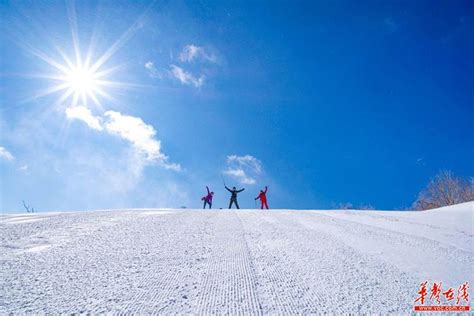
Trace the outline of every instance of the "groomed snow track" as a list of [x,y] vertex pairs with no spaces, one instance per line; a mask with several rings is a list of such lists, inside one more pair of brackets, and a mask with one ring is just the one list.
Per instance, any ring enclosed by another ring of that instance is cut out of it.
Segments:
[[[465,281],[473,282],[472,211],[466,220],[471,222],[471,230],[454,226],[446,227],[403,212],[357,212],[222,210],[213,211],[191,210],[122,210],[1,216],[0,289],[0,314],[19,313],[57,313],[182,314],[276,314],[345,313],[411,313],[420,282],[433,279],[456,286]],[[449,242],[457,239],[462,239],[461,247]],[[430,262],[424,267],[419,263]]]

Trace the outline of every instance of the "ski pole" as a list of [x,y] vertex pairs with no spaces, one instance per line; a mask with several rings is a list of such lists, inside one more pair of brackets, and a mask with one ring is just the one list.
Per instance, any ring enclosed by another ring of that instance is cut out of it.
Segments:
[[221,177],[224,185],[225,187],[226,185],[223,175],[221,173]]

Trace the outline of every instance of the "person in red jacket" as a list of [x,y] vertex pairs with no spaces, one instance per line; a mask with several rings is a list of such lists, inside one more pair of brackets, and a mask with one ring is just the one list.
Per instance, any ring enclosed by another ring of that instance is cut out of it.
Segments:
[[261,190],[258,196],[258,197],[255,198],[255,200],[260,199],[261,205],[261,209],[263,209],[265,205],[266,209],[269,209],[267,202],[266,194],[268,189],[266,185],[265,187],[265,191]]

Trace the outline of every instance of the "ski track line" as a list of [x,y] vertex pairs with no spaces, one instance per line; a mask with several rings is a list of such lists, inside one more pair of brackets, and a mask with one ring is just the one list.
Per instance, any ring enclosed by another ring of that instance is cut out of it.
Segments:
[[341,232],[354,234],[360,237],[362,235],[368,238],[375,239],[379,241],[383,240],[389,243],[393,243],[394,241],[398,244],[403,244],[416,249],[422,257],[424,252],[432,253],[433,249],[439,254],[435,257],[442,258],[448,258],[456,266],[464,266],[474,262],[474,253],[455,247],[450,247],[438,241],[428,238],[395,231],[388,229],[368,224],[364,224],[334,217],[324,214],[319,213],[315,214],[318,219],[316,220],[315,216],[304,216],[298,220],[306,225],[310,225],[310,222],[304,221],[316,221],[320,226],[322,222],[327,225],[336,226]]
[[[473,253],[454,247],[450,247],[441,242],[421,236],[404,233],[368,224],[363,224],[349,220],[334,217],[330,215],[318,213],[311,214],[309,213],[295,219],[303,225],[313,229],[322,229],[340,239],[342,235],[343,242],[350,247],[357,248],[351,243],[346,243],[351,239],[346,235],[352,235],[355,237],[353,243],[357,243],[358,238],[363,239],[372,239],[373,242],[379,245],[386,245],[387,251],[394,251],[396,254],[400,246],[396,246],[393,250],[394,245],[405,245],[414,249],[408,253],[416,253],[417,257],[428,262],[434,262],[439,265],[446,266],[452,266],[454,270],[462,271],[460,279],[459,273],[455,273],[451,283],[462,282],[467,281],[472,284],[474,274],[473,273],[472,263],[474,259]],[[406,281],[398,284],[405,290],[411,289],[412,296],[410,299],[409,292],[405,293],[406,298],[406,302],[414,301],[415,295],[419,289],[420,282],[436,274],[435,278],[439,278],[448,283],[452,277],[451,271],[445,272],[440,276],[437,272],[423,273],[415,273],[410,269],[402,274],[411,276]],[[371,254],[371,256],[378,257],[377,261],[384,261],[387,266],[395,266],[391,261],[387,262],[387,257],[376,254]],[[421,261],[419,264],[421,269],[427,269]],[[399,255],[404,256],[406,249],[402,249]],[[399,268],[394,268],[400,271],[405,269],[404,265]],[[332,231],[330,227],[336,228]],[[460,267],[465,270],[459,270]]]
[[[255,266],[255,260],[250,251],[249,244],[246,236],[249,234],[246,232],[241,218],[240,217],[239,212],[233,212],[237,217],[239,221],[239,225],[242,231],[243,247],[244,245],[246,256],[244,257],[248,264],[245,265],[246,268],[248,268],[246,275],[248,275],[250,280],[251,281],[247,284],[251,284],[255,286],[259,283],[256,275]],[[254,301],[252,301],[253,307],[258,313],[260,316],[262,313],[262,306],[260,301],[259,303],[259,298],[257,294]],[[255,291],[255,289],[252,290]]]
[[[474,236],[462,230],[456,229],[452,231],[440,225],[436,225],[429,223],[425,223],[421,221],[413,221],[408,218],[400,216],[394,215],[391,216],[375,214],[371,214],[367,212],[363,213],[357,213],[357,211],[351,211],[343,214],[351,215],[343,219],[338,216],[334,216],[331,214],[325,214],[317,213],[320,215],[329,217],[343,221],[347,221],[352,223],[364,225],[389,231],[399,234],[409,235],[408,233],[401,232],[387,228],[376,226],[376,224],[366,224],[356,220],[352,220],[350,216],[355,216],[360,218],[367,217],[381,222],[385,221],[392,222],[399,222],[407,224],[411,226],[420,227],[425,227],[437,231],[450,234],[454,232],[463,236],[467,238],[471,238]],[[423,237],[418,235],[410,235],[414,238]],[[425,238],[434,242],[438,242],[439,241],[425,237]],[[462,248],[457,248],[464,251],[466,250]],[[450,245],[455,247],[457,245]]]
[[[338,304],[329,297],[325,297],[307,285],[303,277],[303,273],[298,273],[298,267],[289,263],[290,256],[285,247],[276,250],[274,246],[276,238],[281,238],[282,234],[274,221],[267,221],[263,214],[257,213],[246,216],[247,221],[247,225],[252,224],[251,231],[260,231],[259,235],[262,236],[262,231],[266,233],[263,240],[257,236],[252,236],[255,256],[260,259],[259,266],[259,272],[261,275],[259,286],[259,290],[262,296],[266,298],[264,309],[265,313],[291,314],[310,313],[314,313],[321,312],[325,310],[336,311]],[[286,238],[280,241],[292,247]],[[293,256],[293,264],[298,260]],[[330,308],[325,307],[324,300]],[[271,236],[271,240],[267,239]]]
[[[42,298],[44,302],[53,302],[52,306],[33,304],[31,308],[25,310],[30,312],[43,312],[46,310],[57,313],[77,312],[79,310],[94,310],[93,306],[78,299],[83,297],[85,293],[89,292],[88,288],[84,288],[85,284],[91,280],[88,275],[83,273],[96,273],[98,278],[98,284],[108,284],[110,281],[100,282],[102,277],[118,272],[123,274],[120,267],[120,260],[110,260],[104,262],[104,258],[115,258],[121,255],[120,249],[113,249],[117,246],[115,240],[110,241],[110,237],[114,235],[112,230],[123,231],[124,227],[119,226],[124,220],[128,220],[126,215],[122,214],[118,221],[114,221],[112,226],[102,226],[102,230],[96,231],[95,235],[85,234],[74,236],[64,245],[58,246],[62,249],[55,249],[38,255],[38,257],[32,256],[27,257],[37,261],[26,260],[27,265],[18,269],[23,272],[19,281],[22,286],[22,292],[26,292],[23,301],[25,301],[25,307],[31,305],[28,301],[31,301],[30,295],[35,292],[34,287],[37,284],[31,284],[30,280],[36,276],[48,271],[53,271],[52,278],[44,280],[46,283],[45,288],[52,290],[46,292]],[[65,251],[70,249],[79,250],[87,245],[94,256],[89,258],[87,252],[80,254],[79,260],[69,260],[76,254]],[[54,293],[58,290],[54,285],[55,282],[60,284],[64,283],[72,287],[72,291],[70,290],[64,293]],[[76,296],[76,299],[68,300],[68,302],[59,302],[54,303],[59,297]],[[100,304],[107,305],[107,301],[100,297],[104,292],[108,294],[108,289],[102,289],[98,298]],[[51,267],[56,265],[59,267],[65,265],[69,267],[68,271],[57,270]],[[81,282],[79,283],[71,283],[75,281],[67,276],[70,274]],[[88,293],[92,300],[96,298],[96,293]],[[133,248],[127,250],[130,250],[129,256],[135,255]],[[60,223],[67,224],[59,227],[71,227],[70,223]],[[93,216],[92,221],[97,220],[101,220],[97,216]],[[124,253],[122,257],[127,259],[127,253]],[[76,306],[84,306],[88,308],[80,308]],[[58,251],[63,251],[59,256]],[[39,298],[36,295],[35,301]],[[85,227],[90,227],[87,223]],[[92,262],[93,270],[90,266]],[[73,220],[72,215],[69,219]],[[24,312],[25,309],[19,309]],[[129,219],[133,220],[131,216]],[[32,262],[36,264],[31,265]]]
[[252,272],[251,260],[244,238],[241,224],[234,211],[221,211],[216,213],[213,222],[213,230],[215,237],[212,247],[211,258],[206,265],[203,283],[199,295],[199,300],[196,307],[196,314],[259,314],[260,307],[255,289],[255,277]]
[[[315,212],[232,210],[209,210],[203,211],[183,210],[161,213],[157,216],[142,216],[152,211],[145,209],[137,211],[113,211],[60,214],[36,222],[0,223],[0,310],[0,314],[45,314],[110,313],[123,315],[136,314],[248,314],[255,315],[322,314],[411,314],[420,280],[398,268],[378,255],[362,251],[350,243],[352,236],[389,246],[400,245],[420,249],[421,253],[433,251],[433,256],[445,256],[456,265],[468,266],[474,259],[473,254],[456,248],[449,248],[433,240]],[[25,253],[25,249],[38,249],[43,251]]]
[[[307,284],[315,292],[323,296],[325,304],[310,312],[332,311],[339,313],[377,313],[400,312],[410,310],[408,303],[412,297],[411,286],[417,282],[398,270],[376,259],[358,252],[342,243],[332,235],[316,230],[311,230],[303,226],[294,219],[294,214],[282,213],[267,215],[281,220],[278,224],[268,222],[269,226],[278,225],[276,229],[280,234],[280,239],[284,242],[291,242],[283,247],[296,262],[293,262],[295,271],[302,270],[306,278],[299,284]],[[313,269],[304,266],[309,264]],[[410,285],[408,290],[405,285]]]
[[[265,226],[265,220],[259,212],[250,214],[245,214],[246,224],[249,238],[253,241],[250,248],[254,248],[252,252],[256,262],[256,270],[260,275],[259,281],[257,289],[264,303],[263,308],[264,313],[293,314],[297,314],[303,312],[315,312],[319,310],[322,305],[320,295],[314,292],[306,286],[304,282],[292,270],[287,268],[288,263],[281,260],[284,255],[280,253],[277,257],[274,252],[270,251],[262,245],[261,236]],[[273,238],[279,234],[273,226],[269,234],[265,234],[266,238],[271,237]],[[251,226],[248,222],[255,224]],[[247,219],[251,216],[251,220]],[[267,240],[262,241],[267,243]]]

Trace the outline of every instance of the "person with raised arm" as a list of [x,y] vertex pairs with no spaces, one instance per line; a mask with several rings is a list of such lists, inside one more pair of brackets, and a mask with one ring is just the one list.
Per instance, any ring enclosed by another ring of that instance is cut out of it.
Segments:
[[205,201],[204,202],[203,210],[204,208],[205,210],[207,204],[209,205],[209,209],[213,208],[212,207],[212,201],[214,193],[215,192],[210,192],[210,191],[207,185],[206,187],[207,191],[207,195],[202,197],[201,200]]
[[245,188],[240,189],[242,190],[237,190],[235,186],[231,189],[226,186],[225,187],[231,194],[230,202],[229,205],[229,209],[231,209],[233,203],[236,207],[237,209],[241,209],[240,208],[237,201],[237,194],[245,190]]
[[255,200],[260,199],[261,205],[261,209],[265,208],[263,207],[265,206],[268,211],[269,208],[267,202],[266,194],[269,187],[265,186],[265,190],[260,190],[260,191],[259,195],[255,198]]

